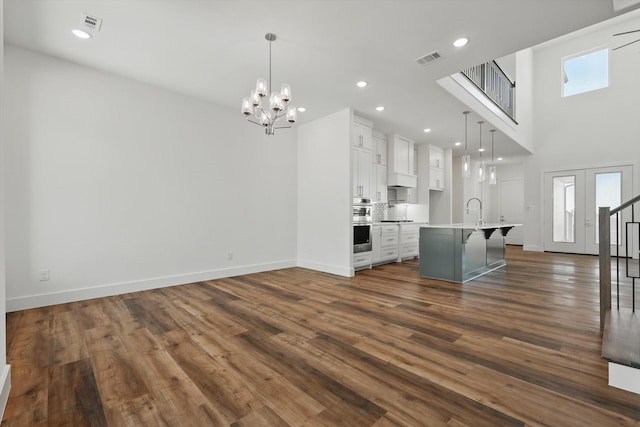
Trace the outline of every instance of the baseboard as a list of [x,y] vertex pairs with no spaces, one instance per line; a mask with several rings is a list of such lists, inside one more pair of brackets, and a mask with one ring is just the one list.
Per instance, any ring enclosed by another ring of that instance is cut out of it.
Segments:
[[177,275],[153,278],[141,280],[104,285],[89,288],[75,289],[43,294],[6,298],[6,311],[8,312],[85,300],[159,288],[241,275],[293,267],[298,266],[295,260],[284,261],[229,268]]
[[297,265],[300,267],[337,275],[347,277],[352,277],[354,274],[353,269],[349,267],[345,268],[345,267],[338,266],[320,263],[308,260],[298,260]]
[[609,385],[621,389],[634,393],[640,394],[640,369],[635,368],[610,362],[608,363],[609,371]]
[[544,248],[542,246],[534,245],[526,245],[526,243],[523,247],[523,251],[543,252],[544,252]]
[[4,413],[8,400],[11,387],[11,365],[5,365],[0,374],[0,421],[3,417]]

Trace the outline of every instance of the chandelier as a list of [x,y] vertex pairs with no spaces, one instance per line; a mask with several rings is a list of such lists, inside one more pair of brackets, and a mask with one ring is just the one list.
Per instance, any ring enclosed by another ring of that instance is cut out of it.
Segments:
[[[271,71],[271,43],[276,40],[276,35],[272,33],[267,33],[264,38],[269,41],[269,71],[268,86],[266,80],[262,78],[257,79],[256,89],[252,90],[250,96],[243,98],[241,110],[249,122],[265,127],[265,135],[274,135],[276,129],[289,128],[297,119],[297,114],[296,107],[287,104],[291,99],[291,90],[289,84],[282,84],[280,92],[272,92]],[[286,117],[286,121],[290,124],[287,126],[276,126],[282,117]],[[263,98],[268,98],[268,105],[263,104]]]

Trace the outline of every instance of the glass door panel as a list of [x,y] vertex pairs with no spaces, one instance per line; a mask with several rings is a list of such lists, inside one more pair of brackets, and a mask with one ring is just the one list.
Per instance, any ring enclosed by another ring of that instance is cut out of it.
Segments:
[[580,253],[584,250],[584,207],[584,189],[584,170],[570,170],[545,173],[545,244],[544,249],[548,251]]
[[[586,209],[587,213],[586,220],[586,243],[585,254],[599,254],[599,222],[598,217],[599,207],[609,207],[613,209],[628,200],[632,197],[632,166],[617,166],[613,167],[586,169]],[[616,220],[614,215],[610,220],[611,253],[616,254]],[[624,232],[623,223],[627,216],[625,212],[625,218],[620,218],[618,227],[619,235],[619,252],[624,254]]]
[[552,219],[553,227],[553,242],[575,243],[575,184],[576,178],[573,174],[572,176],[567,176],[553,177],[553,196],[552,203],[553,215]]

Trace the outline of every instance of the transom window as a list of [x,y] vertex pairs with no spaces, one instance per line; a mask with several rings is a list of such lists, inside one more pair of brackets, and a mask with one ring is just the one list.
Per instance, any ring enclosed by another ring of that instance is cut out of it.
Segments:
[[562,59],[563,81],[563,91],[562,96],[565,97],[609,87],[608,68],[608,62],[609,52],[607,48],[604,48],[564,58]]

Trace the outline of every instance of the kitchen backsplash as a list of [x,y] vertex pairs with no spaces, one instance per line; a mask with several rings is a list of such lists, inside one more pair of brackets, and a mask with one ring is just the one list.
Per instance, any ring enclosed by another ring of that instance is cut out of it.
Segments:
[[407,219],[407,214],[408,204],[401,204],[390,206],[386,203],[374,203],[373,208],[373,222],[379,222],[382,220],[403,220]]

